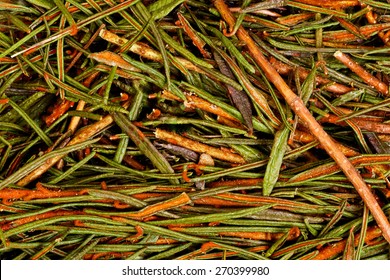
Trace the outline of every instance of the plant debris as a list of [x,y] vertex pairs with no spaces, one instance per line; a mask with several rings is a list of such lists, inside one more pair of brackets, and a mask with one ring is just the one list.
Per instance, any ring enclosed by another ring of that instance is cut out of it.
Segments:
[[127,0],[3,1],[0,5],[0,259],[58,260],[81,259],[273,259],[389,259],[390,225],[390,111],[388,107],[389,84],[390,4],[385,1],[339,1],[289,0],[283,1]]

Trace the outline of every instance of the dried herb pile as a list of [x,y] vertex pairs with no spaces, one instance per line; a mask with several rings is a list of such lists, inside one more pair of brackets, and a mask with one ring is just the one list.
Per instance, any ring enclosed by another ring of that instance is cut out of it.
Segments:
[[4,1],[0,3],[0,259],[389,259],[390,216],[390,132],[388,91],[390,78],[390,5],[387,1],[273,0],[269,1],[119,0],[38,0]]

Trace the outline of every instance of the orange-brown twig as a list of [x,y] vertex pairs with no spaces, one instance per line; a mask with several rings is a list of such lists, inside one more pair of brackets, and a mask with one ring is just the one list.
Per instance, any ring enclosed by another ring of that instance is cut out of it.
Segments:
[[158,245],[173,244],[181,242],[175,239],[170,238],[160,237],[157,241],[152,244]]
[[360,4],[358,0],[342,0],[338,1],[330,0],[320,0],[322,1],[314,0],[296,0],[294,1],[310,5],[324,7],[336,9],[341,9],[356,6]]
[[[361,117],[350,118],[349,120],[360,128],[365,130],[384,134],[390,134],[390,125],[385,123],[383,123],[376,121],[372,121],[378,118],[373,117],[369,118]],[[320,122],[326,122],[339,125],[341,126],[345,126],[349,125],[347,123],[343,121],[339,121],[340,117],[337,116],[332,114],[328,114],[320,119]]]
[[[105,26],[103,23],[95,32],[90,38],[86,44],[84,45],[83,49],[87,50],[96,39],[98,36],[101,30],[105,28]],[[66,67],[65,72],[67,73],[76,63],[82,55],[83,53],[80,51],[74,50],[74,56],[72,60]]]
[[[204,253],[196,257],[196,259],[203,259],[207,260],[221,258],[230,256],[234,256],[238,254],[237,252],[233,252],[229,251],[230,252],[223,252],[211,253],[205,254],[205,252],[201,252]],[[249,249],[248,250],[248,251],[253,252],[260,252],[265,251],[270,247],[266,245],[262,245],[262,246],[253,247]]]
[[190,197],[185,193],[183,193],[171,199],[148,206],[135,213],[118,214],[116,215],[120,216],[124,216],[129,217],[140,220],[141,219],[148,217],[158,212],[170,209],[190,203],[191,201]]
[[303,22],[305,22],[314,17],[315,17],[315,13],[298,13],[300,14],[295,14],[282,17],[278,17],[275,21],[281,24],[288,26],[293,26]]
[[[363,3],[361,3],[362,8],[367,7],[371,9],[366,13],[366,18],[368,22],[368,23],[372,24],[372,25],[377,23],[377,19],[376,21],[377,15],[373,12],[371,7]],[[389,32],[386,33],[382,30],[378,32],[378,35],[386,45],[389,45],[389,36],[388,38]]]
[[[162,62],[163,60],[161,53],[150,48],[146,43],[136,42],[130,47],[130,51],[139,55],[145,58],[155,61]],[[102,29],[99,35],[102,38],[114,44],[121,46],[125,45],[128,41],[127,39],[119,37],[119,36],[107,30]],[[195,71],[199,73],[205,73],[201,69],[189,61],[183,58],[177,57],[176,59],[185,67],[190,70]]]
[[134,243],[142,237],[144,233],[143,229],[139,226],[137,226],[139,225],[135,226],[136,232],[137,230],[136,234],[132,235],[133,236],[126,237],[126,241],[131,241],[129,242]]
[[102,253],[85,254],[83,257],[84,260],[95,260],[102,259],[106,260],[111,259],[122,259],[130,256],[134,254],[134,252],[100,252]]
[[353,34],[358,37],[365,38],[360,32],[360,31],[359,27],[358,27],[351,22],[345,19],[337,17],[334,18],[340,23],[341,27],[342,26]]
[[[361,45],[346,45],[345,43],[358,41],[356,40],[360,39],[360,38],[347,30],[341,30],[337,31],[329,31],[323,32],[323,45],[325,46],[334,47],[338,46],[341,48],[346,48],[350,47],[355,48],[361,48]],[[372,36],[383,30],[390,28],[390,23],[383,23],[381,24],[371,24],[363,26],[359,28],[359,32],[363,37],[367,38]],[[303,38],[302,39],[303,42],[309,42],[314,45],[315,39]],[[332,43],[333,44],[327,44]]]
[[39,220],[51,218],[51,217],[62,216],[80,215],[84,214],[84,212],[79,210],[53,210],[55,211],[50,211],[45,213],[34,215],[28,217],[22,218],[8,222],[2,225],[1,224],[1,229],[4,231],[20,226],[24,224]]
[[[276,58],[270,57],[269,61],[273,67],[277,70],[277,72],[283,75],[285,75],[295,71],[298,73],[299,77],[302,81],[306,79],[310,72],[309,70],[305,69],[302,67],[294,68],[275,59]],[[354,89],[338,83],[334,83],[330,80],[321,76],[317,75],[315,79],[317,84],[322,85],[324,85],[324,89],[328,91],[339,95],[344,94]]]
[[209,102],[208,101],[193,94],[189,94],[187,93],[186,95],[187,101],[184,101],[184,105],[189,108],[197,108],[207,112],[209,112],[237,123],[241,122],[236,118],[231,115],[218,106]]
[[355,73],[361,78],[369,85],[377,90],[384,95],[388,95],[388,85],[382,82],[372,75],[361,66],[357,63],[351,58],[347,55],[340,51],[336,51],[333,56],[338,59],[340,61],[351,70]]
[[108,51],[101,51],[103,52],[91,53],[88,57],[97,61],[101,63],[103,63],[110,66],[116,66],[123,69],[136,72],[140,72],[140,69],[137,68],[125,60],[119,55],[115,53]]
[[[287,253],[295,251],[300,249],[301,248],[308,247],[312,246],[313,247],[320,244],[324,244],[325,241],[321,242],[320,242],[317,240],[306,240],[308,241],[301,242],[287,247],[279,250],[272,254],[272,258],[276,258],[283,255],[287,254]],[[335,240],[339,240],[342,238],[338,238]]]
[[208,184],[207,185],[208,189],[209,188],[224,186],[250,186],[261,185],[263,181],[263,178],[253,178],[251,179],[241,179],[222,181],[215,181]]
[[83,195],[84,191],[68,191],[70,190],[65,191],[61,190],[57,191],[52,191],[45,188],[40,184],[37,183],[36,190],[21,189],[5,188],[0,191],[0,198],[2,199],[2,203],[8,205],[12,204],[13,201],[20,200],[27,201],[35,199],[45,199],[49,198],[68,197]]
[[198,49],[205,58],[211,58],[211,54],[204,49],[204,47],[206,44],[196,33],[187,20],[181,13],[178,13],[177,15],[179,19],[179,24],[183,29],[185,32],[191,39],[193,43]]
[[271,208],[275,209],[292,211],[302,209],[314,209],[312,210],[319,209],[317,205],[308,204],[300,202],[285,199],[272,197],[258,196],[244,194],[230,193],[221,193],[223,194],[218,194],[211,197],[204,197],[192,200],[195,204],[206,205],[220,206],[229,207],[251,207],[262,206],[266,204],[276,204]]
[[161,96],[163,98],[176,101],[183,102],[186,107],[186,108],[195,109],[200,109],[207,112],[214,114],[221,118],[231,121],[233,127],[238,126],[236,125],[241,124],[239,120],[224,110],[220,107],[216,105],[211,103],[206,100],[195,95],[191,93],[185,93],[186,97],[187,100],[185,101],[174,95],[170,92],[166,90],[163,90]]
[[[331,244],[320,249],[319,248],[319,253],[314,257],[311,259],[316,260],[323,260],[332,259],[344,251],[347,241],[347,239],[344,239],[344,240]],[[372,240],[381,236],[382,234],[381,230],[377,227],[372,227],[368,229],[367,230],[365,240],[366,243],[371,241]],[[356,234],[354,240],[355,246],[357,246],[359,242],[360,238],[360,234]]]
[[[303,143],[309,143],[316,140],[316,137],[309,133],[300,130],[296,130],[294,131],[293,140],[295,141]],[[337,142],[335,142],[335,143],[345,156],[350,157],[359,155],[359,153],[352,149]],[[324,148],[320,145],[319,146],[320,148]]]
[[136,194],[130,195],[134,198],[141,200],[149,199],[151,198],[162,197],[167,196],[167,194],[161,193],[138,193],[140,194]]
[[223,150],[207,145],[198,142],[181,136],[175,133],[160,129],[156,129],[155,134],[156,138],[166,141],[172,144],[182,146],[197,152],[206,153],[215,158],[234,163],[238,163],[242,164],[246,162],[240,155],[227,151]]
[[[310,170],[304,172],[295,176],[288,181],[290,182],[297,182],[304,181],[321,176],[328,175],[341,170],[340,166],[335,163],[329,164],[316,167]],[[371,156],[358,156],[350,160],[351,164],[358,165],[366,163],[370,163],[374,165],[379,164],[379,162],[385,162],[390,161],[390,155],[373,155]]]
[[44,120],[47,126],[51,126],[54,122],[71,108],[74,104],[74,102],[64,99],[62,99],[59,104],[56,104],[53,109],[53,111],[50,115],[45,117]]
[[[221,233],[217,233],[221,236],[225,236],[242,238],[254,240],[259,240],[274,241],[280,239],[285,233],[281,232],[277,233],[269,232],[219,232]],[[300,231],[298,227],[294,227],[292,231],[289,234],[286,240],[293,240],[297,239],[300,235]]]

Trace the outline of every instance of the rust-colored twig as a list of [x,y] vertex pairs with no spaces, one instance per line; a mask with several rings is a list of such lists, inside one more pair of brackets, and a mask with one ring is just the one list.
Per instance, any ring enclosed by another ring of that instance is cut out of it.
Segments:
[[[255,61],[262,69],[265,73],[266,77],[271,81],[283,96],[287,103],[291,108],[299,117],[316,137],[327,152],[341,168],[347,177],[351,182],[368,207],[382,231],[384,236],[389,243],[390,241],[390,223],[374,196],[362,178],[355,168],[339,149],[331,138],[318,123],[305,106],[303,102],[290,88],[275,69],[264,56],[259,48],[244,28],[242,26],[237,30],[237,35],[239,39],[245,42],[251,54]],[[223,18],[232,28],[235,24],[236,20],[223,0],[215,0],[214,4]]]
[[20,226],[24,224],[39,220],[46,219],[53,217],[64,216],[80,215],[84,214],[84,212],[79,210],[54,210],[56,211],[51,211],[44,213],[23,218],[18,219],[1,225],[1,229],[4,231]]
[[175,133],[160,129],[156,129],[155,135],[157,139],[163,140],[173,144],[188,148],[194,151],[202,153],[206,153],[215,158],[234,163],[244,164],[245,160],[240,155],[224,150],[200,143],[196,141],[186,138]]
[[[270,232],[219,232],[221,233],[217,233],[221,236],[226,236],[242,238],[250,239],[255,240],[259,240],[274,241],[279,239],[286,233],[280,232],[276,233]],[[289,234],[286,240],[295,240],[300,236],[300,232],[299,228],[295,227],[293,229]]]
[[359,27],[358,27],[351,22],[344,19],[343,18],[335,17],[335,18],[340,24],[342,26],[348,30],[349,31],[356,36],[364,39],[365,38],[360,32],[360,31]]
[[[309,133],[300,130],[296,130],[294,131],[293,140],[299,142],[304,143],[306,144],[316,140],[316,137],[313,135]],[[359,155],[359,153],[352,149],[337,142],[335,142],[335,143],[345,156],[350,157]],[[320,148],[324,148],[320,145],[319,146]]]
[[313,209],[313,210],[318,209],[318,206],[279,198],[259,196],[231,193],[224,193],[209,197],[204,197],[192,200],[195,204],[206,205],[220,206],[229,207],[243,207],[241,206],[249,207],[253,207],[262,206],[266,204],[276,204],[271,208],[282,210],[295,211],[298,209],[306,209],[304,210]]
[[53,111],[50,115],[44,118],[44,120],[47,126],[51,126],[55,121],[72,107],[74,106],[74,102],[64,99],[62,99],[59,103],[54,106]]
[[[390,125],[388,124],[372,120],[376,118],[355,117],[350,119],[349,120],[360,128],[368,131],[385,134],[390,134]],[[349,125],[347,123],[343,121],[339,121],[340,117],[337,116],[332,114],[328,114],[320,119],[320,122],[326,122],[339,125],[341,126],[345,126]]]
[[187,93],[186,95],[187,101],[184,101],[184,105],[189,108],[196,108],[201,109],[204,111],[212,113],[216,115],[232,121],[237,123],[241,122],[239,120],[228,113],[218,106],[209,102],[208,101],[197,96],[196,95]]
[[180,194],[180,195],[168,200],[151,205],[144,208],[136,213],[129,213],[122,215],[128,217],[129,217],[140,220],[144,218],[148,217],[158,212],[166,210],[180,206],[190,203],[191,201],[190,197],[185,193]]
[[[150,60],[162,62],[163,60],[161,53],[149,47],[146,43],[136,42],[131,46],[130,51]],[[99,35],[104,39],[114,44],[121,46],[125,45],[128,41],[127,39],[119,37],[119,36],[107,30],[102,29]],[[177,60],[185,67],[190,70],[195,71],[199,73],[205,73],[200,68],[196,66],[192,63],[184,58],[176,57]]]
[[65,190],[54,191],[46,189],[42,185],[38,183],[35,190],[21,189],[7,188],[0,190],[0,198],[2,199],[2,203],[7,205],[11,205],[13,201],[20,200],[27,201],[35,199],[55,198],[58,197],[69,197],[82,195],[84,193],[83,191]]
[[[229,251],[230,252],[225,252],[209,253],[205,254],[204,250],[202,250],[200,255],[195,258],[198,259],[206,259],[204,260],[216,259],[230,256],[234,256],[238,254],[237,252],[233,252]],[[262,246],[253,247],[249,249],[248,250],[248,251],[253,252],[260,252],[265,251],[270,247],[266,245],[262,245]],[[208,249],[211,250],[212,248]]]
[[275,21],[281,24],[288,26],[293,26],[298,24],[309,20],[310,19],[315,17],[315,13],[298,13],[300,14],[287,15],[289,16],[282,17],[278,17]]
[[84,260],[99,260],[118,259],[122,259],[130,256],[134,254],[134,252],[103,252],[99,253],[85,254],[83,257]]
[[[368,23],[372,24],[372,25],[377,23],[377,19],[376,21],[377,15],[373,12],[371,7],[363,3],[361,3],[361,7],[363,8],[367,7],[371,9],[365,15],[368,22]],[[389,32],[380,31],[379,30],[378,35],[386,45],[389,45],[389,36],[388,38]]]
[[[310,71],[301,67],[298,67],[294,69],[293,67],[279,61],[272,57],[268,60],[274,68],[278,71],[277,72],[283,75],[285,75],[289,74],[294,71],[298,72],[299,77],[302,81],[306,79],[310,72]],[[324,89],[328,91],[339,95],[344,94],[354,89],[351,89],[353,88],[337,83],[335,83],[328,79],[321,76],[317,75],[315,79],[317,84],[325,86],[324,87]]]
[[[347,242],[347,238],[343,240],[335,243],[336,244],[331,244],[320,249],[319,248],[319,253],[314,257],[311,259],[316,260],[325,260],[334,258],[336,256],[344,251]],[[367,243],[376,238],[380,237],[382,234],[381,230],[377,227],[370,227],[372,228],[368,228],[366,233],[365,242]],[[354,240],[354,245],[357,246],[360,239],[360,234],[356,234]]]
[[341,9],[355,6],[359,5],[359,1],[357,0],[343,0],[339,1],[329,0],[323,0],[319,1],[315,0],[296,0],[294,1],[310,5],[324,7],[336,9]]
[[[349,31],[345,30],[339,30],[341,31],[324,32],[323,37],[324,42],[333,42],[344,43],[353,42],[359,40],[360,38],[354,34]],[[390,28],[390,24],[388,23],[383,23],[381,24],[371,24],[363,26],[359,28],[359,33],[364,37],[368,38],[386,29]]]
[[124,60],[121,56],[113,52],[107,51],[103,51],[101,52],[91,53],[88,57],[97,61],[101,63],[103,63],[110,66],[116,66],[123,69],[136,72],[140,72],[140,70],[132,65],[128,62]]
[[[319,166],[303,173],[299,174],[295,176],[288,181],[293,182],[298,182],[307,180],[321,176],[332,174],[332,173],[340,171],[341,167],[335,163],[332,164]],[[366,163],[370,163],[374,165],[378,165],[379,163],[378,162],[388,161],[390,160],[390,156],[386,155],[375,155],[371,156],[359,156],[354,158],[350,160],[351,164],[356,165],[356,166],[362,164]]]
[[233,127],[237,126],[241,122],[239,120],[227,112],[220,107],[202,98],[201,98],[190,92],[184,92],[187,100],[185,101],[176,96],[167,90],[163,90],[161,96],[161,97],[169,100],[173,100],[181,102],[184,102],[185,107],[191,109],[200,109],[207,112],[214,114],[221,118],[231,121]]
[[178,24],[186,33],[191,39],[193,43],[198,49],[205,58],[211,58],[211,54],[204,49],[204,47],[206,44],[196,33],[195,31],[190,25],[186,18],[180,13],[177,14],[177,15],[179,19],[179,24]]
[[209,183],[207,186],[209,188],[224,186],[250,186],[261,185],[263,181],[263,178],[252,178],[250,179],[242,179],[217,181]]
[[[96,39],[98,36],[100,31],[106,27],[104,26],[106,25],[102,24],[91,37],[88,41],[84,46],[83,49],[88,49]],[[76,63],[82,55],[82,52],[78,51],[76,51],[76,52],[73,59],[72,60],[67,66],[65,70],[65,72],[68,72]]]
[[333,56],[338,59],[340,61],[351,70],[355,73],[361,78],[369,85],[377,90],[384,95],[388,95],[388,88],[389,86],[382,82],[372,75],[361,66],[357,63],[351,58],[347,55],[340,51],[336,51]]

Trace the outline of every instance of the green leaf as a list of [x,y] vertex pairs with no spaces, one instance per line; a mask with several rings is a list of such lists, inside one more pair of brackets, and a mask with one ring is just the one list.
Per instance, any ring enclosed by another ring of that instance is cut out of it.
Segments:
[[316,85],[316,79],[315,81],[317,69],[316,65],[310,72],[308,76],[306,78],[301,87],[302,97],[302,101],[306,104],[310,98]]
[[55,5],[52,1],[44,0],[25,0],[28,2],[34,5],[48,9],[50,9],[54,7],[55,7]]
[[148,6],[148,9],[154,19],[159,19],[164,17],[167,15],[174,9],[179,5],[183,3],[186,0],[159,0],[155,2]]
[[270,158],[266,170],[264,177],[263,186],[263,195],[268,196],[270,195],[278,179],[282,162],[287,146],[288,137],[290,132],[287,127],[283,127],[282,129],[278,131],[275,135],[274,143],[272,148]]
[[[149,140],[124,114],[115,112],[111,114],[113,115],[115,121],[118,125],[130,138],[141,151],[145,156],[149,158],[155,167],[163,173],[174,173],[174,171],[167,160],[165,158],[156,148]],[[179,179],[170,179],[172,184],[179,184]]]

